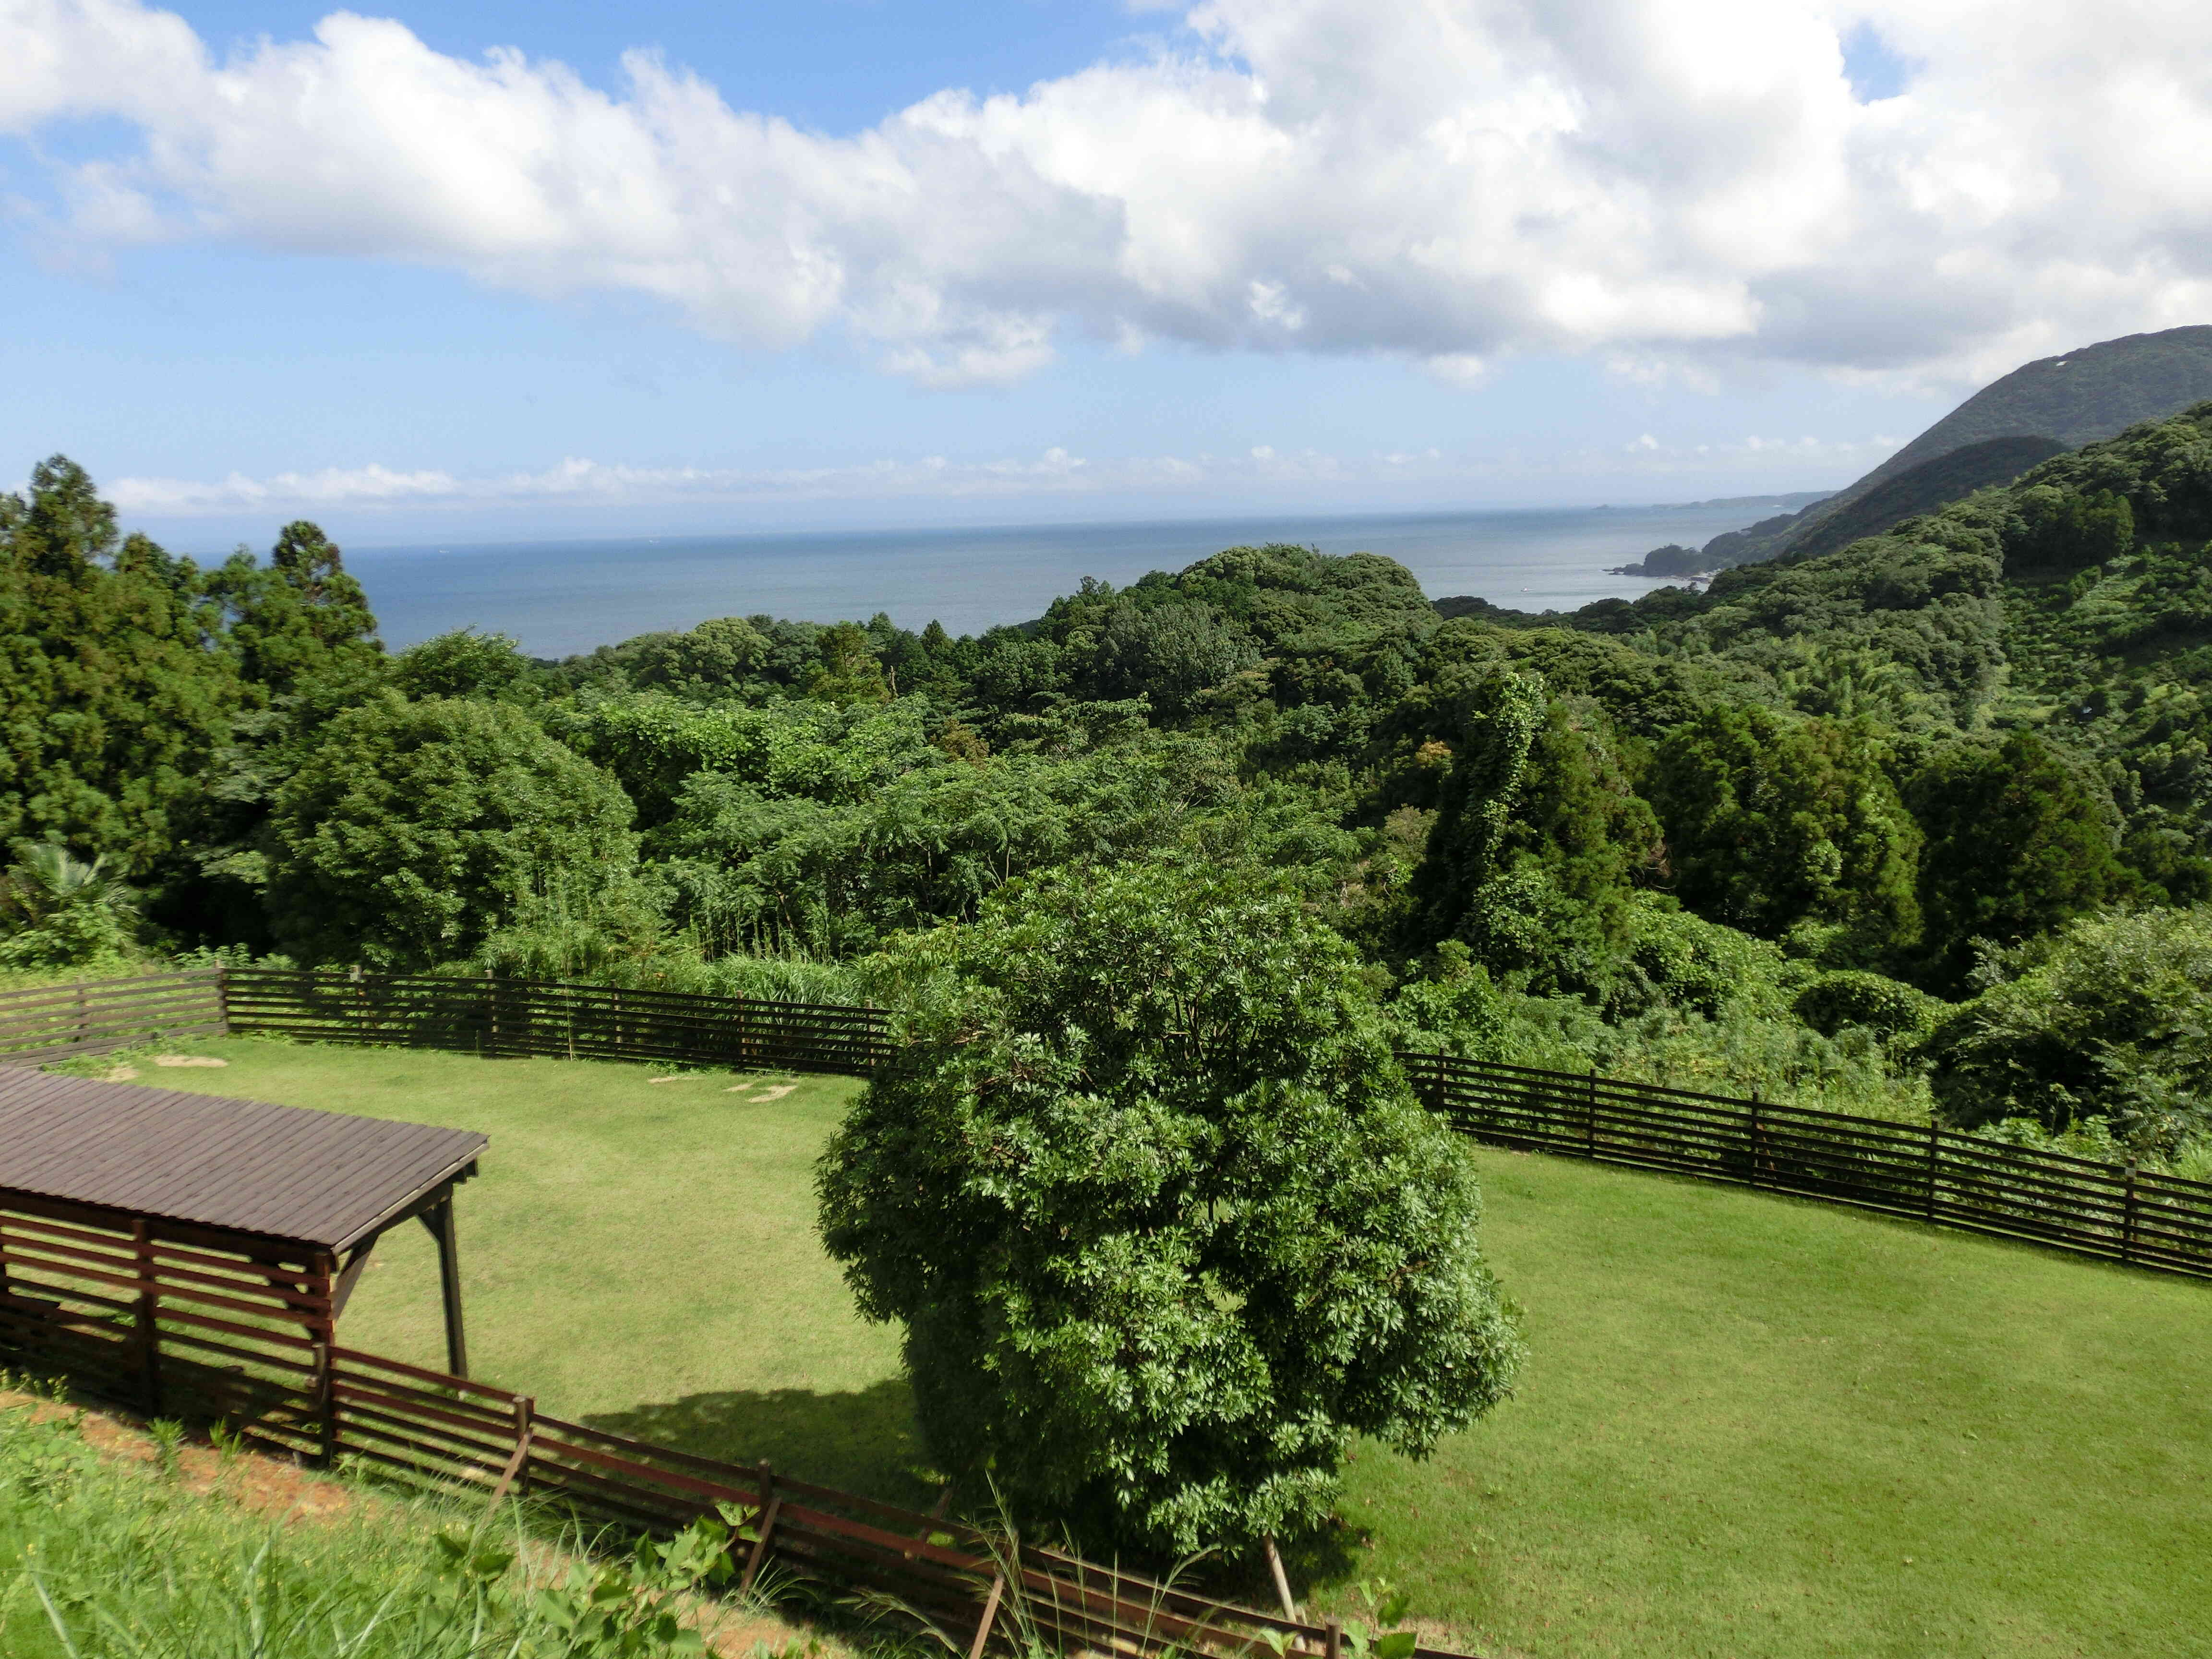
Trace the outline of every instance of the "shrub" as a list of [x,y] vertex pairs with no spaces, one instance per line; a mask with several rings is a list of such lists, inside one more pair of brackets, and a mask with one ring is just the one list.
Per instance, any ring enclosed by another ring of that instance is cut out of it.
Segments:
[[1943,1008],[1937,1000],[1902,981],[1868,971],[1844,970],[1825,973],[1798,994],[1793,1006],[1800,1019],[1827,1036],[1833,1036],[1847,1026],[1861,1027],[1885,1039],[1927,1032]]
[[20,843],[15,862],[0,878],[0,915],[14,930],[0,939],[0,969],[13,970],[74,968],[129,957],[137,907],[131,895],[109,872],[102,858],[80,861],[58,843]]
[[2033,941],[1987,965],[1996,982],[1942,1021],[1926,1043],[1935,1095],[1947,1120],[1966,1127],[2023,1116],[2056,1132],[2091,1117],[2106,1118],[2121,1140],[2139,1152],[2163,1154],[2212,1128],[2203,1097],[2212,1084],[2212,1037],[2203,1012],[2212,994],[2212,907],[2079,919],[2054,938]]
[[1256,872],[1142,866],[1052,871],[1005,890],[971,923],[914,938],[899,947],[913,998],[908,1055],[872,1085],[825,1153],[818,1175],[824,1237],[870,1317],[905,1322],[905,1352],[929,1445],[951,1472],[988,1474],[1015,1512],[1139,1549],[1184,1551],[1310,1530],[1327,1516],[1348,1443],[1364,1433],[1417,1456],[1504,1395],[1521,1354],[1515,1322],[1475,1249],[1477,1195],[1466,1150],[1413,1099],[1353,951]]

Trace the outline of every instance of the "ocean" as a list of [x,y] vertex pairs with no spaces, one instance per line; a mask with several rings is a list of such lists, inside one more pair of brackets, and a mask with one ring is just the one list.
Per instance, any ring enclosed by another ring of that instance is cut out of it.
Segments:
[[1670,541],[1692,545],[1812,498],[1796,495],[1666,506],[1366,516],[1321,515],[948,530],[846,532],[347,549],[347,567],[364,582],[388,644],[398,648],[462,626],[509,634],[532,656],[561,657],[655,630],[689,628],[710,617],[763,614],[816,621],[863,620],[880,611],[915,629],[935,619],[956,635],[1031,619],[1087,574],[1121,586],[1154,569],[1176,570],[1229,546],[1273,542],[1309,544],[1333,555],[1370,550],[1406,564],[1431,598],[1470,594],[1521,611],[1570,610],[1606,596],[1635,597],[1658,584],[1605,573]]

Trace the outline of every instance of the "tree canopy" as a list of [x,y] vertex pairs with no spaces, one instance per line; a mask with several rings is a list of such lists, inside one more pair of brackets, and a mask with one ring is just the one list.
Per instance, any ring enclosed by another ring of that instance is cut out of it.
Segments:
[[1344,1450],[1361,1433],[1418,1455],[1503,1396],[1520,1356],[1515,1323],[1474,1248],[1478,1202],[1465,1152],[1412,1097],[1353,951],[1256,872],[1137,864],[1040,873],[987,902],[975,922],[913,937],[900,967],[929,985],[904,1031],[915,1045],[872,1085],[823,1158],[820,1182],[824,1237],[870,1316],[898,1321],[931,1450],[949,1469],[988,1473],[1021,1513],[1068,1517],[1092,1535],[1146,1550],[1176,1552],[1311,1529],[1328,1513]]

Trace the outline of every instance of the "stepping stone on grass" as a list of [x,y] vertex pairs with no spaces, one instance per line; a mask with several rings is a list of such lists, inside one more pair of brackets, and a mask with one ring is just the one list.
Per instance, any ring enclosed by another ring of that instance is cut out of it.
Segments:
[[154,1065],[164,1067],[226,1067],[228,1063],[225,1059],[198,1055],[166,1054],[155,1057]]

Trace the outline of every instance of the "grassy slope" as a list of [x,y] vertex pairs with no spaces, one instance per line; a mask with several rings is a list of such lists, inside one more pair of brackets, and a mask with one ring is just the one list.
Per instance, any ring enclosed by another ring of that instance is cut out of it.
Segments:
[[[2209,1287],[1816,1206],[1664,1177],[1486,1151],[1486,1246],[1527,1316],[1534,1356],[1518,1398],[1419,1468],[1370,1448],[1352,1470],[1346,1515],[1374,1539],[1334,1564],[1340,1577],[1388,1576],[1414,1589],[1416,1608],[1499,1655],[2212,1654],[2212,1303]],[[206,1046],[234,1061],[228,1071],[145,1073],[146,1081],[480,1127],[495,1137],[483,1182],[464,1191],[464,1247],[477,1371],[538,1394],[544,1407],[886,1493],[914,1497],[915,1449],[890,1334],[862,1325],[811,1234],[811,1158],[854,1085],[816,1079],[769,1106],[746,1106],[705,1077],[655,1086],[641,1068],[231,1042]],[[349,1342],[435,1359],[435,1302],[428,1243],[416,1231],[372,1274],[346,1322]]]

